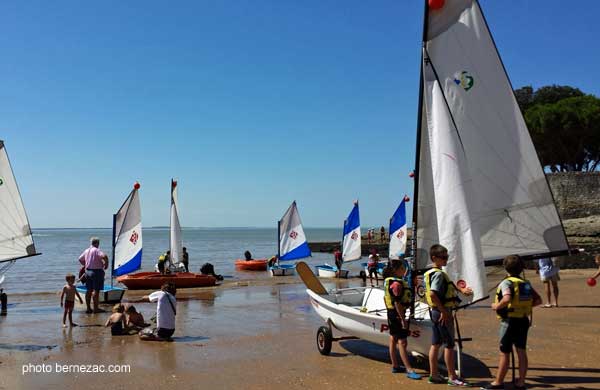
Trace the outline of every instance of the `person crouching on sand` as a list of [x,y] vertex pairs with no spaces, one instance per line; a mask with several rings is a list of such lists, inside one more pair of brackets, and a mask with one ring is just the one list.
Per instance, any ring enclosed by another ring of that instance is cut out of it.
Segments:
[[[452,310],[457,307],[459,302],[458,291],[466,295],[472,295],[473,291],[469,288],[458,288],[442,268],[448,264],[448,251],[443,245],[435,244],[430,249],[430,257],[434,265],[424,276],[426,289],[426,299],[430,307],[431,319],[433,323],[432,334],[432,344],[429,352],[430,374],[428,383],[441,384],[446,383],[450,386],[470,387],[470,384],[457,377],[455,370],[455,356],[454,345],[455,339],[454,320]],[[445,343],[444,356],[448,374],[448,381],[444,380],[439,374],[438,365],[439,348]]]
[[61,301],[61,307],[64,307],[64,311],[63,315],[62,326],[66,328],[66,319],[68,315],[70,327],[78,326],[72,322],[72,314],[74,307],[76,297],[78,298],[80,303],[83,304],[83,301],[76,288],[74,284],[75,282],[75,275],[68,273],[65,278],[67,284],[63,287],[60,299]]
[[410,363],[407,350],[407,338],[409,334],[409,324],[406,318],[406,310],[410,305],[412,293],[410,287],[406,281],[402,279],[406,272],[406,267],[403,260],[392,260],[388,266],[384,271],[384,300],[387,311],[388,324],[390,336],[389,343],[389,351],[392,364],[392,373],[400,373],[402,370],[398,363],[397,354],[398,345],[401,359],[406,369],[407,377],[411,379],[418,380],[422,377],[415,372]]
[[538,293],[534,290],[529,281],[520,277],[524,267],[522,259],[516,255],[505,257],[503,263],[508,275],[497,287],[495,302],[491,306],[492,310],[496,311],[497,315],[500,320],[500,357],[497,374],[495,380],[481,389],[504,389],[504,380],[509,368],[509,356],[514,346],[517,352],[519,364],[519,377],[514,386],[516,390],[525,390],[525,380],[528,367],[528,360],[526,348],[527,336],[530,325],[530,318],[532,311],[532,307],[542,304],[542,300]]
[[140,333],[140,339],[151,341],[172,341],[171,337],[175,331],[176,305],[176,286],[172,283],[169,282],[162,285],[161,291],[157,291],[147,296],[143,297],[143,300],[151,302],[157,302],[157,313],[156,317],[157,327],[152,333],[148,333],[143,330]]
[[105,323],[105,327],[111,327],[111,333],[113,336],[117,336],[126,334],[125,317],[124,311],[125,311],[123,304],[115,304],[112,309],[112,313]]
[[145,323],[143,315],[136,310],[135,306],[131,305],[127,305],[125,309],[125,317],[126,315],[125,324],[128,329],[133,329],[139,331],[149,325]]

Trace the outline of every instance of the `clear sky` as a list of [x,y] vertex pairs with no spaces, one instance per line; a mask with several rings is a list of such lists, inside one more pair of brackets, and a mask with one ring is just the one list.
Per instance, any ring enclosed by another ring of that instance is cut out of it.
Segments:
[[[5,141],[33,227],[107,227],[136,179],[140,181],[144,226],[168,225],[169,187],[171,176],[179,180],[181,219],[183,226],[273,226],[295,198],[305,226],[340,226],[356,198],[360,198],[362,226],[385,225],[405,193],[412,195],[412,181],[407,174],[413,168],[422,12],[421,0],[340,0],[298,1],[294,0],[132,1],[7,1],[0,3],[0,138]],[[482,6],[514,86],[566,84],[600,96],[600,51],[598,47],[600,3],[594,0],[567,2],[559,0],[482,0]]]

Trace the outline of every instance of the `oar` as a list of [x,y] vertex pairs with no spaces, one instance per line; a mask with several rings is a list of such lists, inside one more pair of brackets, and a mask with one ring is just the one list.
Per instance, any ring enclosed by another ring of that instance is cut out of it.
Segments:
[[306,287],[315,293],[319,295],[328,295],[327,291],[315,275],[308,265],[304,262],[298,262],[296,265],[296,270]]

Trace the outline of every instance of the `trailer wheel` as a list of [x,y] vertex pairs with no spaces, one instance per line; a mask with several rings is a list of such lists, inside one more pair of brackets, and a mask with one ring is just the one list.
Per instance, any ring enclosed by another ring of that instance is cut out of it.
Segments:
[[329,355],[331,351],[332,345],[332,341],[333,337],[330,328],[325,326],[321,326],[317,332],[317,347],[319,352],[323,355]]

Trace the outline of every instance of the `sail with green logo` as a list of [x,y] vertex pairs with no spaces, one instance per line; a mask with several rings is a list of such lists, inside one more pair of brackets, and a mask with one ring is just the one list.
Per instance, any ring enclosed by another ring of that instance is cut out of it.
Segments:
[[448,272],[453,280],[463,282],[474,290],[475,299],[485,295],[487,289],[484,266],[497,263],[507,255],[517,254],[527,259],[568,254],[569,248],[553,197],[506,72],[479,4],[477,0],[451,0],[434,9],[426,7],[422,52],[420,101],[418,130],[413,224],[416,228],[417,268],[424,269],[430,264],[428,251],[433,244],[440,243],[449,249]]
[[28,219],[6,150],[4,142],[0,140],[0,276],[5,272],[10,264],[15,260],[37,255]]

